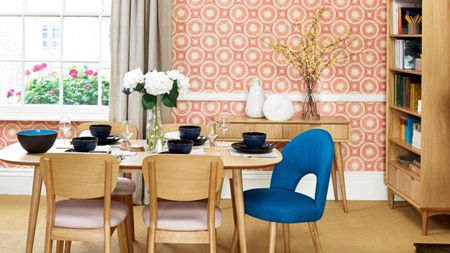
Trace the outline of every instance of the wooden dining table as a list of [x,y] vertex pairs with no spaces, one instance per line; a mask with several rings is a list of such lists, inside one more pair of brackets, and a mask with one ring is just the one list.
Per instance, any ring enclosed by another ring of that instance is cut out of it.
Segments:
[[[221,146],[217,147],[208,147],[203,149],[205,154],[213,154],[221,156],[224,164],[225,171],[224,176],[229,178],[235,219],[235,223],[237,227],[240,252],[247,253],[246,229],[243,195],[243,189],[242,170],[257,169],[273,166],[282,160],[282,154],[277,150],[275,150],[277,157],[269,158],[263,158],[244,156],[231,156],[227,146]],[[25,165],[34,167],[34,172],[29,215],[26,249],[25,252],[29,253],[33,252],[33,248],[42,186],[42,179],[39,170],[39,161],[42,154],[30,154],[25,151],[19,143],[15,143],[0,150],[0,160],[17,165]],[[149,152],[135,152],[137,153],[126,157],[120,162],[120,171],[124,173],[141,173],[142,162],[146,156],[153,154]],[[54,145],[47,153],[63,153],[66,149],[56,148],[62,145],[62,140],[57,140]],[[145,140],[133,140],[131,144],[137,144],[145,146]]]

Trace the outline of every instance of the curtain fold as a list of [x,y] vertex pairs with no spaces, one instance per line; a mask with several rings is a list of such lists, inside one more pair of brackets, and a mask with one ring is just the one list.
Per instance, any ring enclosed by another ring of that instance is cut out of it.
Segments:
[[[122,93],[122,81],[125,73],[132,69],[141,68],[144,73],[156,69],[160,71],[171,69],[171,21],[172,1],[168,0],[113,0],[111,16],[111,51],[112,56],[111,69],[110,108],[109,115],[111,121],[119,121],[128,120],[139,129],[139,138],[145,138],[146,119],[147,115],[141,105],[141,94],[135,93],[129,95],[128,97]],[[137,189],[134,198],[136,203],[142,203],[144,189],[143,191],[142,175],[138,174],[132,177],[136,181]],[[167,107],[162,109],[162,118],[163,122],[170,122],[170,111]]]

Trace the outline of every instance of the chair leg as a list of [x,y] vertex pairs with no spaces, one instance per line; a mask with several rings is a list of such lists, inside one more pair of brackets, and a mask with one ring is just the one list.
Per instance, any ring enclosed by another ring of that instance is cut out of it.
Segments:
[[216,229],[214,228],[210,228],[209,231],[210,253],[216,253],[217,249],[216,234]]
[[50,223],[50,221],[47,221],[46,227],[45,244],[44,249],[44,253],[52,253],[52,244],[51,233],[52,227]]
[[135,232],[134,221],[133,202],[133,197],[132,195],[128,195],[124,198],[126,199],[126,203],[128,207],[129,211],[129,213],[127,217],[128,221],[127,222],[128,227],[129,235],[133,242],[135,239]]
[[316,253],[321,253],[322,251],[320,243],[319,236],[316,224],[316,222],[309,222],[308,224],[310,232],[313,242],[313,243],[315,250]]
[[111,228],[105,226],[104,233],[104,253],[111,253]]
[[224,181],[224,178],[222,178],[220,183],[219,192],[218,190],[216,198],[217,206],[220,206],[221,199],[221,195]]
[[284,245],[285,253],[290,253],[290,238],[289,225],[290,224],[286,223],[284,224],[283,225],[283,229]]
[[238,231],[236,227],[235,227],[232,239],[231,248],[230,252],[233,253],[237,252],[238,244],[238,238],[239,240]]
[[276,233],[276,227],[277,223],[273,222],[270,222],[269,225],[269,253],[275,253],[275,249]]
[[64,241],[58,240],[57,242],[56,249],[56,253],[63,253],[63,251]]
[[120,252],[123,253],[131,253],[130,250],[133,250],[129,248],[128,240],[130,239],[127,235],[127,225],[125,221],[124,221],[118,225],[117,230],[117,235],[119,244]]
[[65,241],[64,246],[64,253],[70,253],[71,251],[71,241]]
[[155,253],[155,245],[156,229],[154,228],[149,228],[147,234],[147,252],[150,253]]

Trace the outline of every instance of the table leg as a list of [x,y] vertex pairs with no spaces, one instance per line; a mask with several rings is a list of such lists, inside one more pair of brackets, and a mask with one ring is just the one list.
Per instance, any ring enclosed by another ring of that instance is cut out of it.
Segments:
[[335,201],[337,202],[339,199],[337,187],[336,170],[336,161],[335,156],[332,162],[332,167],[331,174],[333,187],[334,197]]
[[239,247],[241,253],[246,253],[247,251],[246,233],[245,222],[245,216],[243,196],[243,192],[242,175],[241,170],[237,169],[233,169],[233,185],[235,208],[236,215],[237,221],[237,226],[239,234]]
[[340,142],[335,142],[334,145],[335,157],[336,167],[339,174],[340,185],[342,198],[344,206],[344,212],[348,212],[348,208],[347,204],[346,193],[345,183],[344,172],[343,162],[341,144]]
[[32,253],[36,229],[37,219],[39,206],[42,187],[42,178],[40,174],[39,167],[36,166],[34,169],[33,184],[32,189],[31,202],[30,206],[28,226],[27,239],[26,248],[25,253]]

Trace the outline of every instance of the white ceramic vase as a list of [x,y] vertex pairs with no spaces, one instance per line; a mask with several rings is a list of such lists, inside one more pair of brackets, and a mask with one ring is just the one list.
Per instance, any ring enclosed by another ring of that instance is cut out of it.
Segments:
[[260,84],[260,79],[256,78],[253,81],[252,86],[251,86],[247,95],[245,112],[248,117],[253,118],[260,118],[264,117],[263,111],[263,107],[265,100],[264,90],[263,89]]

